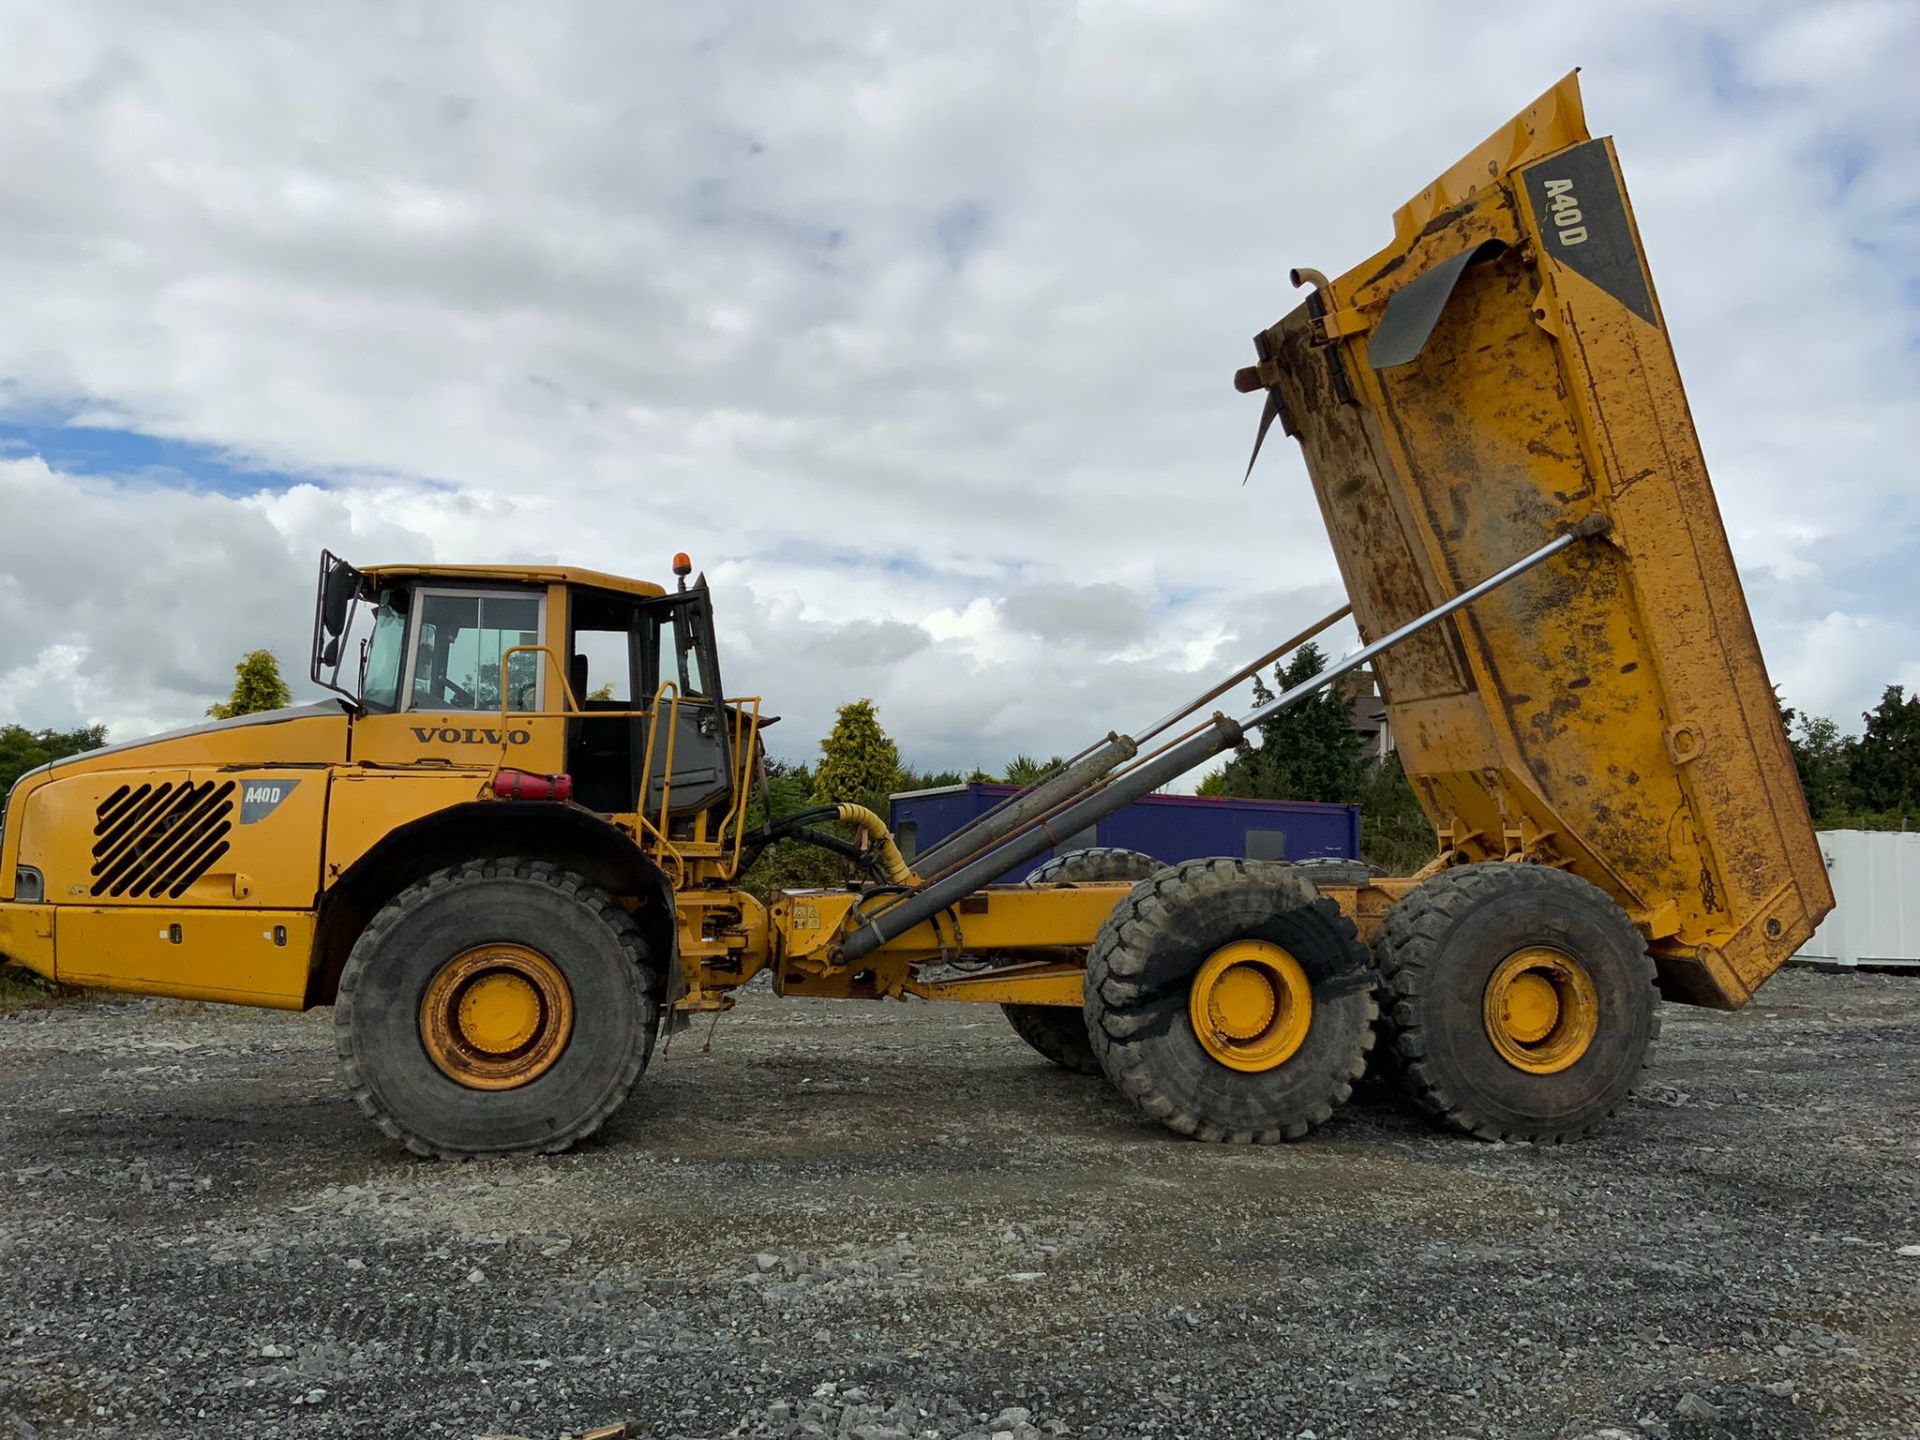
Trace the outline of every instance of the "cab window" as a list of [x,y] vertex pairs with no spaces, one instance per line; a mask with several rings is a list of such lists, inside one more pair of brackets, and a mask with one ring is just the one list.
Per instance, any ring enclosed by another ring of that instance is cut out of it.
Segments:
[[707,680],[703,673],[700,639],[697,633],[698,617],[691,606],[660,607],[655,613],[655,664],[653,672],[657,685],[670,682],[676,685],[682,700],[707,697],[709,693]]
[[532,596],[424,591],[417,598],[419,613],[410,670],[410,709],[500,711],[504,660],[507,709],[538,710],[541,699],[540,654],[530,650],[507,656],[512,647],[540,644],[542,600]]
[[362,709],[370,713],[391,713],[399,708],[409,620],[411,592],[406,586],[383,590],[379,595],[371,635],[367,644],[360,688]]

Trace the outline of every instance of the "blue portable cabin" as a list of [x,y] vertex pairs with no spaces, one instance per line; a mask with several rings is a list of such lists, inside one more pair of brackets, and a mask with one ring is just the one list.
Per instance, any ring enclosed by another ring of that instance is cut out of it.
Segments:
[[[1137,850],[1169,864],[1189,859],[1222,856],[1295,861],[1317,857],[1360,858],[1360,814],[1358,806],[1310,802],[1152,794],[1130,804],[1059,846],[1066,851],[1099,846]],[[1009,784],[975,783],[896,793],[890,797],[890,823],[908,861],[1020,790]],[[999,878],[1017,881],[1055,852],[1050,851]]]

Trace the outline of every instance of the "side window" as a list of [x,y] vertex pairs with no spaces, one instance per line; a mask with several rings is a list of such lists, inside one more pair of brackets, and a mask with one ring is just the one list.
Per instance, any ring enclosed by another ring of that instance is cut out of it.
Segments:
[[631,637],[626,630],[577,629],[574,635],[570,682],[580,687],[580,701],[619,702],[623,708],[631,702]]
[[367,648],[361,687],[362,707],[370,713],[391,713],[399,708],[411,592],[406,586],[380,592],[373,629]]
[[540,702],[540,655],[528,650],[506,658],[506,652],[516,646],[540,644],[540,600],[533,597],[424,592],[419,598],[420,618],[412,668],[411,709],[499,711],[502,697],[502,661],[506,659],[505,689],[509,710],[536,710]]
[[686,606],[662,610],[657,614],[655,669],[656,685],[671,681],[677,686],[682,700],[708,696],[708,683],[703,673],[695,617]]

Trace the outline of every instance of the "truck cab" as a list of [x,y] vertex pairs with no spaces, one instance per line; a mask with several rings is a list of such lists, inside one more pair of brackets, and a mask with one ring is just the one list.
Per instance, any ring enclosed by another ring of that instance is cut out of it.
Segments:
[[663,833],[693,839],[693,820],[732,798],[734,714],[721,701],[710,593],[703,579],[672,593],[655,584],[582,569],[457,566],[358,569],[329,552],[322,559],[310,676],[351,702],[350,763],[372,767],[471,767],[564,777],[573,802],[607,816],[657,815]]
[[316,595],[310,677],[338,698],[205,724],[70,757],[23,776],[10,796],[0,847],[1,954],[53,979],[80,985],[290,1008],[329,1003],[347,951],[372,912],[422,875],[473,854],[550,854],[632,902],[660,955],[678,953],[673,889],[726,880],[738,866],[748,773],[758,750],[758,703],[722,700],[710,594],[703,578],[675,588],[579,568],[479,566],[358,567],[323,553]]

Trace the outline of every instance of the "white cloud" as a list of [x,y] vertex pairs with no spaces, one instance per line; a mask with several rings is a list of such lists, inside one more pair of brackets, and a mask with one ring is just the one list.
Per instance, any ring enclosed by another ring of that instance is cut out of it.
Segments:
[[[561,559],[655,577],[685,548],[715,581],[730,682],[790,717],[771,741],[804,754],[840,700],[867,693],[916,762],[963,766],[1058,750],[1152,717],[1223,669],[1338,603],[1338,579],[1295,452],[1276,440],[1248,488],[1237,485],[1258,408],[1228,387],[1251,333],[1291,306],[1289,264],[1344,268],[1384,242],[1391,209],[1564,70],[1582,62],[1590,120],[1617,139],[1763,642],[1795,702],[1847,717],[1920,662],[1910,558],[1920,535],[1916,413],[1920,103],[1908,73],[1920,30],[1905,4],[1755,5],[1713,27],[1696,7],[1639,3],[1579,10],[1344,7],[1305,20],[1274,5],[762,8],[749,21],[703,7],[241,8],[180,17],[150,5],[1,8],[0,236],[10,276],[0,387],[18,413],[83,410],[118,426],[202,444],[318,483],[243,499],[56,475],[23,459],[0,471],[0,665],[14,713],[35,724],[105,718],[119,733],[190,717],[221,690],[239,649],[268,642],[301,671],[313,555],[323,543],[368,561]],[[1815,619],[1838,610],[1876,637],[1846,665],[1816,663]]]

